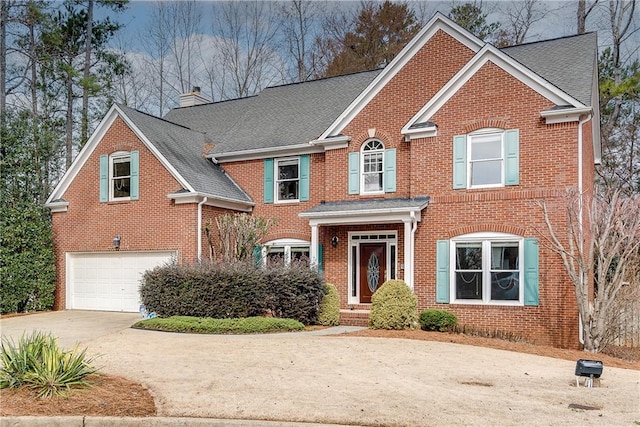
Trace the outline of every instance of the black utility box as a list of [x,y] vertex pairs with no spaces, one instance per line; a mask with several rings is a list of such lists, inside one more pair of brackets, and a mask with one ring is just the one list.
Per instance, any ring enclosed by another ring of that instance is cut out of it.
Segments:
[[598,378],[602,375],[603,367],[603,362],[594,360],[583,359],[579,359],[576,364],[575,373],[576,376],[591,377]]

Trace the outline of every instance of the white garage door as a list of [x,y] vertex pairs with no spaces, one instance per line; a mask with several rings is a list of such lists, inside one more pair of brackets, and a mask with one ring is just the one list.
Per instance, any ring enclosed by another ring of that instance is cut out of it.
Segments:
[[78,309],[135,312],[139,310],[140,301],[139,294],[140,281],[144,272],[169,261],[175,256],[175,252],[112,252],[108,253],[67,253],[67,308]]

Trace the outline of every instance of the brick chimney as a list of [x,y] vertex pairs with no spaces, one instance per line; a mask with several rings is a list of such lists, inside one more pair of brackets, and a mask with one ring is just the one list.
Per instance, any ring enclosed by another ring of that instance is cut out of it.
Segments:
[[194,86],[190,93],[182,94],[180,96],[180,107],[186,107],[204,104],[210,103],[211,101],[201,95],[200,87]]

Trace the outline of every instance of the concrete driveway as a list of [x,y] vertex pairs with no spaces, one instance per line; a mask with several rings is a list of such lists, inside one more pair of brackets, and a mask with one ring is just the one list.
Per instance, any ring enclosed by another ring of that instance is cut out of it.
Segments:
[[[97,362],[105,373],[120,375],[143,383],[154,394],[160,417],[183,417],[248,419],[364,425],[404,426],[429,425],[631,425],[640,423],[640,372],[606,367],[600,388],[575,388],[574,362],[498,350],[437,342],[316,335],[305,333],[247,336],[220,336],[177,334],[129,329],[140,316],[135,314],[66,311],[11,318],[0,320],[3,336],[17,337],[24,331],[39,329],[53,331],[63,345],[73,345],[77,340],[92,353],[102,355]],[[571,409],[570,403],[598,409]]]

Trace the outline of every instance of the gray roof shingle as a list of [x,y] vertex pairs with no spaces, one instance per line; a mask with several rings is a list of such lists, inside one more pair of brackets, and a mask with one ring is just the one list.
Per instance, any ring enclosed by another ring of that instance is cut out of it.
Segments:
[[243,202],[252,202],[251,198],[230,178],[220,166],[216,165],[202,156],[203,146],[206,141],[204,133],[195,131],[122,105],[117,105],[187,182],[198,192],[236,201]]
[[266,88],[256,96],[192,107],[175,109],[166,114],[165,119],[206,133],[208,138],[216,145],[212,154],[305,144],[320,136],[382,70],[376,70],[311,81]]
[[542,77],[588,107],[592,105],[592,81],[594,73],[594,68],[597,64],[597,38],[596,33],[589,33],[580,35],[524,44],[500,49],[505,53]]

